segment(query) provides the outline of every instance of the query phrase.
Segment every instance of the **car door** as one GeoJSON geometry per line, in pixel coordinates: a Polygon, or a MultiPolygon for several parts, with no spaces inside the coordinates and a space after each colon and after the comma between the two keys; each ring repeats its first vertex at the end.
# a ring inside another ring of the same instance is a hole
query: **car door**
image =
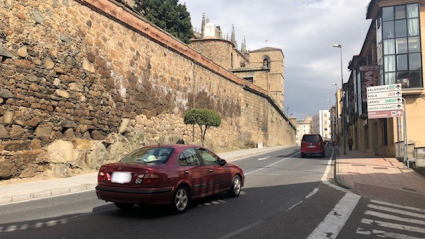
{"type": "Polygon", "coordinates": [[[208,177],[207,170],[200,160],[195,148],[187,148],[182,151],[179,156],[178,164],[182,172],[180,173],[184,179],[190,182],[193,188],[191,193],[193,197],[198,197],[209,193],[208,190],[208,177]]]}
{"type": "Polygon", "coordinates": [[[208,184],[210,192],[215,192],[230,188],[231,179],[231,170],[227,167],[220,164],[220,158],[216,155],[207,149],[203,148],[197,148],[198,151],[206,168],[208,176],[208,184]]]}

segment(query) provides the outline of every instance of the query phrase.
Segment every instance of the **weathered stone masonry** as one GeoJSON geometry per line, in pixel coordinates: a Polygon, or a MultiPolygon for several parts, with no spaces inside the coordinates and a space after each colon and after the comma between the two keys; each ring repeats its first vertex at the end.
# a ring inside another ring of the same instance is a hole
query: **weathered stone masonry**
{"type": "Polygon", "coordinates": [[[190,143],[199,143],[199,134],[196,128],[184,125],[183,116],[186,111],[194,107],[215,109],[222,115],[222,126],[207,131],[207,146],[219,151],[261,143],[269,146],[281,144],[293,144],[294,129],[282,113],[271,104],[263,90],[240,79],[179,41],[143,20],[121,5],[109,0],[89,0],[85,1],[61,0],[34,1],[28,0],[0,0],[0,150],[0,179],[15,177],[31,177],[38,174],[52,172],[57,176],[66,176],[89,169],[95,169],[104,162],[120,158],[123,154],[143,145],[157,143],[175,143],[180,140],[190,143]]]}

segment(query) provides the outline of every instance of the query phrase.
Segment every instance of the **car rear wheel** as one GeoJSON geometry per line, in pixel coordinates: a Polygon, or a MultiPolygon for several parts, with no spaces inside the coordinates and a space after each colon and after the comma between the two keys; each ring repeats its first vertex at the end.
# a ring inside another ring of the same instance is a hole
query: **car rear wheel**
{"type": "Polygon", "coordinates": [[[307,156],[305,154],[301,153],[301,158],[305,158],[307,156]]]}
{"type": "Polygon", "coordinates": [[[240,176],[236,175],[235,175],[232,180],[232,182],[230,186],[228,193],[230,197],[238,197],[240,195],[241,189],[241,180],[240,176]]]}
{"type": "Polygon", "coordinates": [[[189,192],[186,186],[182,186],[178,187],[173,197],[171,206],[172,206],[173,211],[178,214],[184,213],[187,209],[189,204],[189,192]]]}
{"type": "Polygon", "coordinates": [[[321,156],[323,159],[325,157],[325,153],[321,153],[320,157],[321,156]]]}
{"type": "Polygon", "coordinates": [[[121,203],[114,203],[116,207],[117,207],[122,210],[130,210],[133,206],[135,204],[121,203]]]}

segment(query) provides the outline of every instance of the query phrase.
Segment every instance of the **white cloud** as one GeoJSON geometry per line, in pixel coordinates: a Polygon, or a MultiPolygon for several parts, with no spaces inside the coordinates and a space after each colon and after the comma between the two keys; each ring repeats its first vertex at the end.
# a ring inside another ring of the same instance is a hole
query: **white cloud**
{"type": "Polygon", "coordinates": [[[341,86],[341,72],[340,49],[331,47],[335,43],[342,44],[344,81],[345,83],[349,76],[347,66],[353,55],[357,55],[360,51],[370,24],[370,20],[365,20],[366,8],[370,0],[272,0],[266,1],[252,0],[248,1],[236,0],[218,0],[207,3],[203,0],[181,0],[186,6],[191,15],[192,23],[195,27],[200,28],[203,12],[214,23],[220,26],[224,34],[231,35],[232,23],[235,27],[236,36],[239,46],[245,36],[248,50],[253,50],[267,46],[281,48],[285,56],[285,108],[290,107],[289,112],[300,118],[317,113],[320,110],[329,109],[328,98],[334,100],[335,87],[331,85],[334,82],[341,86]]]}

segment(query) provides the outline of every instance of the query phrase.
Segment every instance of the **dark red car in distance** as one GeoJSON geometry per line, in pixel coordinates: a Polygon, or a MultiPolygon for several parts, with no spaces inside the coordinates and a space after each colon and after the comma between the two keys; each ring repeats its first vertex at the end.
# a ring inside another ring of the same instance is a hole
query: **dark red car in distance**
{"type": "Polygon", "coordinates": [[[226,192],[232,197],[238,197],[244,184],[244,174],[241,168],[227,162],[208,149],[203,147],[190,145],[157,145],[140,148],[125,156],[121,161],[101,166],[98,175],[98,184],[96,188],[96,194],[99,199],[114,203],[119,209],[130,209],[135,204],[169,204],[176,213],[182,213],[187,210],[190,200],[204,197],[221,192],[226,192]]]}
{"type": "Polygon", "coordinates": [[[304,134],[301,141],[301,157],[303,158],[309,155],[319,154],[321,157],[325,157],[325,145],[322,138],[320,134],[304,134]]]}

